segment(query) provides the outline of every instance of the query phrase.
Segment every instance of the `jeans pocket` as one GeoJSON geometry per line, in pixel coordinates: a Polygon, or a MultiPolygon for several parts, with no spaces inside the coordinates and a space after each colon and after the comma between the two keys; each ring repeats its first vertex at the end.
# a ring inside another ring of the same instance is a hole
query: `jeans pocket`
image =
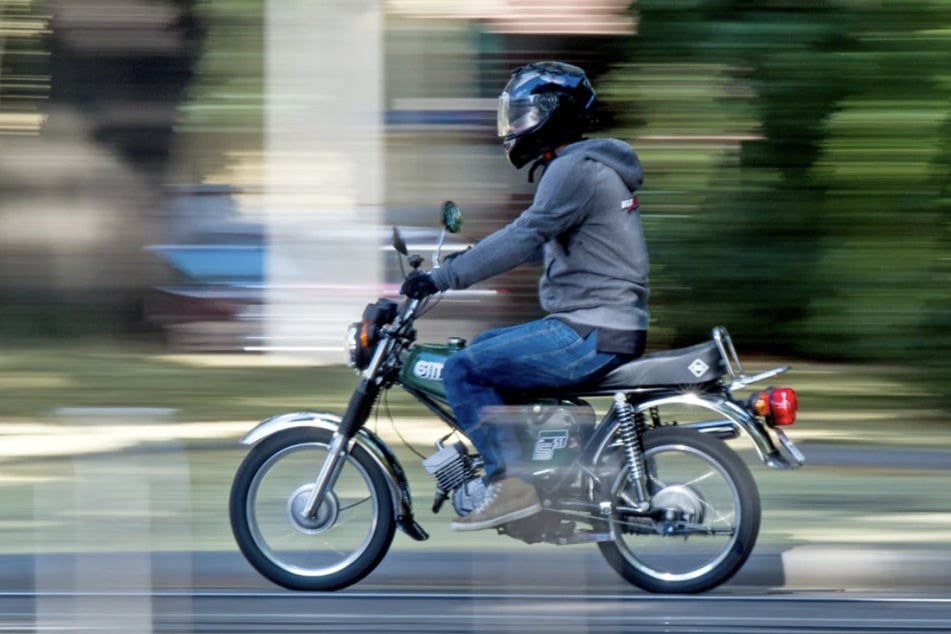
{"type": "Polygon", "coordinates": [[[552,319],[552,323],[549,329],[549,337],[565,350],[569,350],[585,342],[586,338],[582,337],[574,328],[560,321],[552,319]]]}

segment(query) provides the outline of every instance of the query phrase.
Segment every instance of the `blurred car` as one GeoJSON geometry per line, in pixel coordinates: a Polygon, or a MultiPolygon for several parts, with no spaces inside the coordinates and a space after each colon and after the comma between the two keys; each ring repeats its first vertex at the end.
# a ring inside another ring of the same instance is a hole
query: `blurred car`
{"type": "Polygon", "coordinates": [[[146,318],[164,333],[167,343],[176,348],[190,349],[241,350],[246,339],[260,334],[264,292],[265,247],[262,226],[251,224],[243,226],[232,224],[217,230],[207,229],[180,243],[151,245],[147,248],[164,266],[167,282],[153,288],[146,303],[146,318]]]}
{"type": "MultiPolygon", "coordinates": [[[[230,224],[218,230],[204,230],[179,243],[150,245],[147,249],[163,264],[168,281],[153,288],[147,303],[147,319],[163,332],[166,341],[172,348],[194,351],[241,351],[262,340],[268,283],[265,274],[267,251],[264,227],[252,224],[242,227],[230,224]]],[[[470,337],[478,331],[512,322],[511,289],[499,288],[497,279],[493,285],[488,284],[461,291],[450,291],[433,306],[426,320],[420,323],[421,333],[436,340],[452,335],[470,337]]],[[[384,264],[384,278],[377,289],[368,289],[367,302],[373,301],[376,296],[398,296],[403,275],[398,258],[390,246],[391,231],[380,227],[378,239],[384,264]]],[[[432,251],[438,239],[438,230],[424,228],[400,228],[411,252],[425,256],[428,269],[432,251]]],[[[467,245],[450,237],[444,249],[444,254],[464,249],[467,245]]]]}
{"type": "MultiPolygon", "coordinates": [[[[265,322],[267,296],[272,288],[267,274],[268,242],[267,228],[263,223],[248,221],[235,211],[232,187],[191,187],[171,191],[169,242],[147,246],[163,270],[163,282],[152,288],[146,303],[146,319],[161,331],[170,347],[186,351],[238,351],[267,349],[265,322]]],[[[451,291],[440,297],[419,325],[421,340],[438,341],[448,336],[470,337],[482,330],[536,317],[538,313],[536,294],[537,272],[530,269],[517,269],[463,291],[451,291]]],[[[427,209],[389,208],[384,217],[398,227],[411,252],[424,256],[427,270],[441,230],[435,225],[436,211],[427,209]],[[425,223],[432,219],[432,225],[419,227],[408,223],[425,223]]],[[[392,248],[392,227],[388,225],[367,227],[379,247],[383,275],[378,286],[366,289],[367,303],[379,296],[397,297],[404,273],[400,258],[392,248]]],[[[465,249],[470,244],[460,235],[447,235],[442,255],[465,249]]],[[[490,226],[494,223],[487,210],[468,211],[465,222],[490,226]]],[[[333,291],[316,283],[295,291],[310,296],[333,291]]]]}

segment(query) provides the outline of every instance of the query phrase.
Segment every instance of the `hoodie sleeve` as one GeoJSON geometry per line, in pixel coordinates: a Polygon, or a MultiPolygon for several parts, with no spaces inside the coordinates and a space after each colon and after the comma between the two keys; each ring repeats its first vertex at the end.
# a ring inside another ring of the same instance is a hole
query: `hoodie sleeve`
{"type": "Polygon", "coordinates": [[[509,270],[527,261],[537,260],[542,245],[582,220],[584,207],[593,194],[593,179],[585,174],[590,167],[586,161],[572,160],[566,157],[554,160],[543,175],[531,206],[520,214],[513,222],[480,241],[470,250],[446,263],[432,273],[432,279],[440,290],[467,288],[473,284],[509,270]]]}

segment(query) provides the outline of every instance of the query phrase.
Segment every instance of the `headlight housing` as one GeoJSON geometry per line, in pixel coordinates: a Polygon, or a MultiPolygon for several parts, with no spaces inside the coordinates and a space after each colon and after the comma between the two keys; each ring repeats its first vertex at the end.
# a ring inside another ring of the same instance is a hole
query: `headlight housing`
{"type": "Polygon", "coordinates": [[[359,368],[362,356],[359,335],[361,327],[361,322],[356,322],[349,325],[347,331],[345,339],[345,348],[347,360],[347,366],[351,368],[359,368]]]}
{"type": "Polygon", "coordinates": [[[398,311],[397,302],[387,299],[380,299],[375,303],[367,305],[364,311],[362,320],[349,325],[345,340],[345,346],[348,366],[362,371],[368,367],[381,334],[382,330],[394,320],[398,311]]]}

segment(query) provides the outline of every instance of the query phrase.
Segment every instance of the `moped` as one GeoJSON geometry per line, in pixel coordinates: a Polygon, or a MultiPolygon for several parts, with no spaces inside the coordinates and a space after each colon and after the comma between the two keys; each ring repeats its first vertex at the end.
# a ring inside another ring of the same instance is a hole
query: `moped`
{"type": "MultiPolygon", "coordinates": [[[[498,527],[495,532],[530,543],[597,544],[607,563],[629,582],[647,591],[661,593],[699,593],[723,584],[739,570],[754,549],[760,526],[761,504],[757,486],[746,463],[726,440],[747,436],[760,460],[773,469],[794,469],[804,464],[804,456],[783,431],[796,420],[798,405],[795,389],[775,386],[741,398],[733,394],[789,370],[784,366],[747,376],[726,328],[714,327],[709,340],[684,348],[646,354],[615,369],[597,382],[531,393],[510,394],[508,412],[524,443],[521,470],[536,488],[543,505],[541,513],[498,527]]],[[[429,537],[415,518],[408,477],[392,449],[365,425],[383,393],[399,385],[448,426],[446,435],[435,441],[435,452],[421,462],[436,491],[432,510],[438,512],[447,499],[458,515],[470,513],[483,498],[482,460],[455,426],[440,375],[446,358],[466,345],[455,336],[442,343],[418,343],[415,322],[435,299],[380,299],[366,307],[361,320],[348,327],[347,354],[360,379],[343,414],[300,412],[272,416],[254,428],[240,441],[251,448],[235,474],[230,499],[230,521],[242,554],[264,577],[291,590],[332,591],[354,584],[373,571],[387,553],[397,529],[419,542],[429,537]]],[[[456,205],[448,201],[442,208],[442,232],[431,262],[436,267],[446,233],[459,232],[463,216],[456,205]]],[[[393,246],[410,265],[409,276],[419,272],[426,259],[409,253],[399,231],[393,228],[393,246]]]]}

